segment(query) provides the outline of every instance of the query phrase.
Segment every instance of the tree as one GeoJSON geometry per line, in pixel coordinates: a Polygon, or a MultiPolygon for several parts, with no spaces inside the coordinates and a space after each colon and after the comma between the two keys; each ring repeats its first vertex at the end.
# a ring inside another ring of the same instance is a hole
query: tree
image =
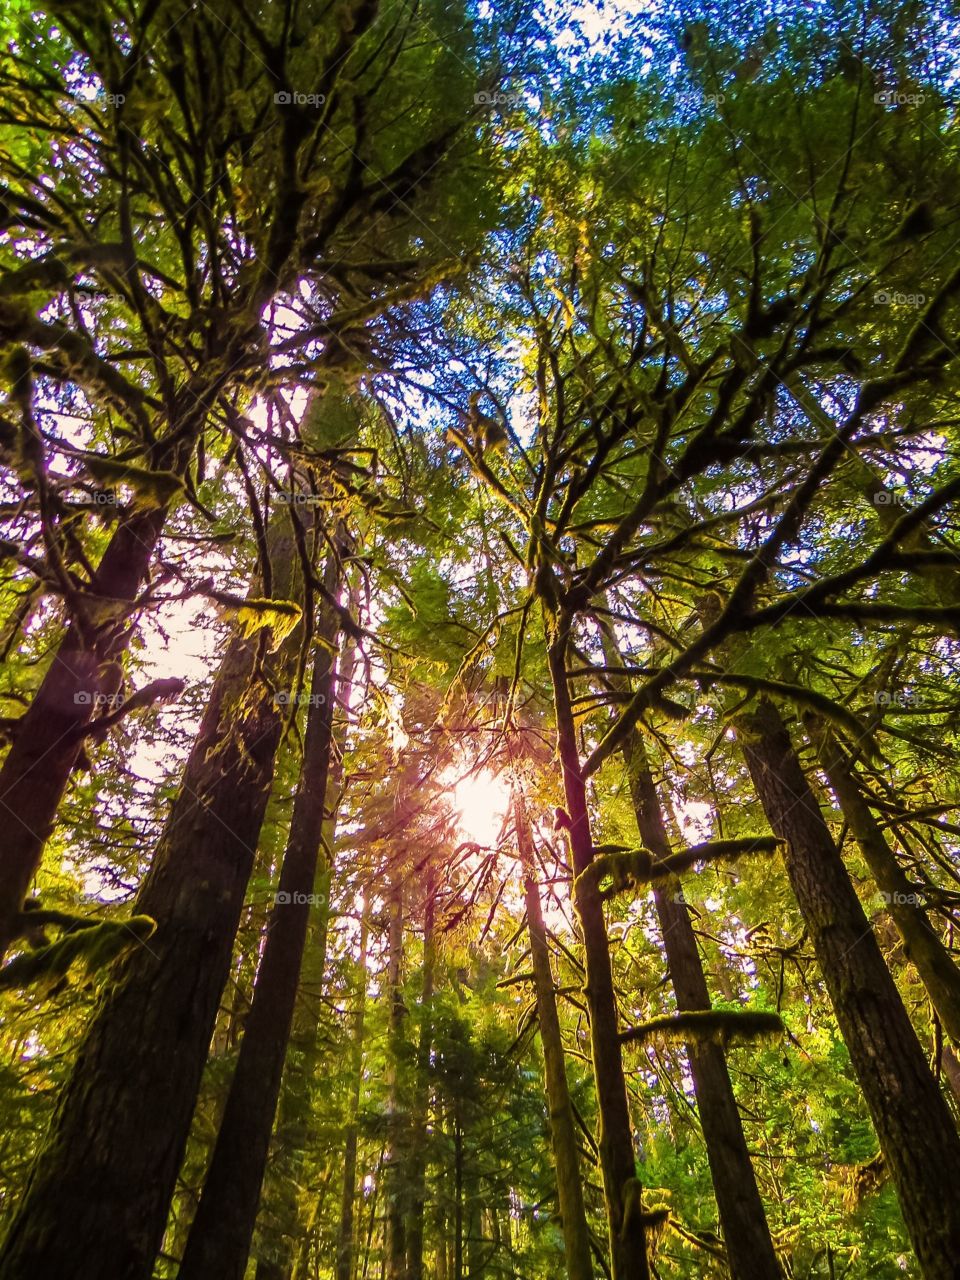
{"type": "MultiPolygon", "coordinates": [[[[222,1275],[243,1278],[253,1234],[288,1040],[293,1019],[322,837],[328,794],[336,672],[335,652],[340,618],[328,607],[318,628],[300,775],[274,910],[269,923],[237,1063],[200,1200],[182,1256],[179,1275],[184,1280],[193,1275],[206,1275],[215,1266],[222,1275]]],[[[334,549],[324,580],[325,591],[336,600],[343,545],[334,549]]]]}
{"type": "Polygon", "coordinates": [[[232,14],[167,0],[118,12],[116,25],[104,23],[99,11],[67,6],[55,35],[24,17],[7,85],[8,117],[24,129],[24,145],[5,165],[5,221],[17,238],[7,257],[0,335],[21,343],[6,379],[18,478],[34,509],[44,554],[31,571],[63,600],[65,632],[0,770],[0,796],[16,821],[0,865],[0,946],[6,947],[80,750],[81,735],[130,636],[130,622],[149,601],[148,575],[169,513],[179,501],[197,502],[207,438],[223,458],[260,468],[245,411],[253,395],[370,371],[375,358],[366,324],[400,300],[418,296],[449,270],[450,243],[464,244],[466,209],[456,230],[447,227],[444,182],[455,164],[465,113],[449,111],[450,96],[467,101],[468,67],[453,51],[461,41],[437,18],[451,45],[416,46],[401,23],[384,46],[375,31],[379,4],[344,4],[343,21],[327,26],[309,6],[288,23],[277,5],[236,25],[232,14]],[[96,568],[77,544],[76,518],[59,500],[60,491],[78,485],[90,497],[105,492],[117,524],[96,568]],[[105,449],[75,449],[55,429],[50,453],[43,430],[58,396],[76,401],[85,419],[118,420],[105,449]],[[422,216],[418,203],[429,188],[443,211],[422,216]],[[80,472],[58,478],[51,469],[55,456],[80,472]],[[59,182],[62,150],[72,157],[71,180],[59,182]],[[275,301],[290,317],[282,327],[270,319],[275,301]],[[62,318],[40,319],[36,310],[52,307],[62,318]],[[40,406],[40,391],[49,388],[53,406],[40,406]],[[392,70],[388,92],[376,66],[392,70]]]}
{"type": "Polygon", "coordinates": [[[564,1235],[567,1273],[571,1280],[591,1280],[593,1269],[589,1232],[584,1208],[575,1119],[570,1099],[552,969],[536,871],[535,853],[521,779],[513,783],[513,820],[523,877],[528,932],[536,993],[537,1015],[544,1062],[544,1076],[556,1173],[559,1208],[564,1235]]]}
{"type": "Polygon", "coordinates": [[[960,1172],[960,1139],[929,1069],[889,973],[775,708],[767,700],[738,722],[744,753],[757,791],[774,831],[786,840],[788,874],[808,926],[851,1058],[870,1108],[886,1162],[898,1189],[902,1210],[924,1276],[948,1277],[954,1269],[960,1233],[953,1203],[936,1199],[932,1186],[955,1164],[960,1172]]]}
{"type": "MultiPolygon", "coordinates": [[[[158,923],[150,942],[132,953],[109,988],[89,1028],[0,1255],[0,1269],[11,1276],[71,1266],[92,1276],[108,1265],[119,1276],[148,1275],[160,1245],[198,1089],[269,794],[285,714],[274,692],[288,686],[295,669],[299,636],[296,630],[272,653],[259,626],[250,634],[236,634],[223,660],[173,808],[137,900],[140,912],[158,923]],[[157,1047],[175,1044],[175,1070],[157,1047]],[[55,1232],[43,1225],[47,1213],[57,1217],[55,1232]]],[[[274,537],[274,589],[296,596],[293,536],[287,531],[274,537]]],[[[264,605],[254,590],[252,604],[264,605]]]]}

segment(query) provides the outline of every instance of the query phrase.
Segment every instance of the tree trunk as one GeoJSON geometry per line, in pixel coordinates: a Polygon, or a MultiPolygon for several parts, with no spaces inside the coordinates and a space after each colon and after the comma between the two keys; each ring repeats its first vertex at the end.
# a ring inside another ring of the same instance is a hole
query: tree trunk
{"type": "MultiPolygon", "coordinates": [[[[731,1274],[735,1280],[780,1280],[782,1273],[778,1264],[757,1185],[722,1047],[712,1043],[686,1045],[731,1274]]],[[[653,894],[677,1006],[681,1012],[709,1010],[712,1006],[694,929],[680,891],[679,877],[653,883],[653,894]]],[[[644,846],[658,859],[666,858],[671,851],[663,820],[661,805],[641,735],[633,730],[624,745],[624,757],[640,835],[644,846]]]]}
{"type": "Polygon", "coordinates": [[[811,736],[819,752],[819,759],[851,833],[856,841],[879,889],[884,896],[887,910],[903,941],[905,953],[914,966],[947,1033],[956,1044],[960,1044],[960,971],[917,901],[915,891],[869,806],[850,762],[836,738],[822,722],[810,723],[811,736]]]}
{"type": "Polygon", "coordinates": [[[460,1117],[459,1100],[455,1100],[453,1116],[454,1160],[454,1229],[453,1274],[454,1280],[465,1280],[464,1273],[464,1152],[463,1129],[460,1117]]]}
{"type": "Polygon", "coordinates": [[[386,1076],[389,1089],[388,1112],[388,1127],[389,1141],[384,1170],[386,1243],[386,1276],[391,1280],[404,1280],[406,1256],[405,1212],[406,1194],[406,1119],[401,1080],[401,1053],[406,1013],[401,986],[403,963],[403,931],[404,917],[403,886],[398,873],[394,873],[390,892],[387,991],[390,1002],[390,1014],[386,1076]]]}
{"type": "Polygon", "coordinates": [[[464,1229],[466,1277],[470,1280],[483,1280],[484,1264],[485,1260],[483,1220],[483,1206],[481,1180],[476,1161],[464,1144],[463,1161],[464,1229]]]}
{"type": "Polygon", "coordinates": [[[434,936],[436,893],[435,876],[432,871],[427,874],[424,913],[423,968],[421,996],[421,1018],[417,1056],[417,1072],[410,1128],[408,1161],[409,1165],[410,1204],[407,1226],[406,1280],[422,1280],[424,1265],[424,1234],[426,1199],[427,1139],[430,1058],[433,1041],[432,1007],[435,972],[435,940],[434,936]]]}
{"type": "Polygon", "coordinates": [[[925,1280],[957,1280],[960,1263],[960,1199],[953,1190],[960,1185],[960,1143],[944,1099],[928,1067],[916,1035],[777,710],[768,700],[762,700],[754,711],[738,717],[737,731],[756,790],[774,833],[786,841],[785,864],[793,890],[808,929],[834,1010],[897,1191],[904,1219],[925,1280]]]}
{"type": "MultiPolygon", "coordinates": [[[[149,576],[150,565],[169,513],[166,505],[144,510],[135,508],[121,518],[105,550],[85,598],[88,618],[71,622],[30,705],[18,723],[16,735],[0,770],[0,810],[4,815],[6,832],[0,855],[0,959],[17,933],[16,920],[55,822],[59,806],[82,748],[82,731],[91,719],[102,689],[100,667],[121,657],[130,639],[129,610],[149,576]],[[90,618],[93,604],[99,604],[100,616],[90,618]]],[[[173,430],[167,443],[161,442],[152,460],[158,470],[169,470],[183,476],[225,375],[215,375],[212,382],[203,374],[183,385],[171,414],[173,430]]],[[[224,369],[233,365],[229,351],[224,354],[224,369]]]]}
{"type": "Polygon", "coordinates": [[[434,1205],[433,1218],[434,1237],[436,1241],[434,1269],[432,1280],[449,1280],[450,1275],[449,1254],[449,1244],[450,1236],[446,1205],[440,1201],[434,1205]]]}
{"type": "MultiPolygon", "coordinates": [[[[305,1156],[301,1136],[309,1125],[312,1091],[322,1072],[325,1055],[322,1033],[324,1004],[323,997],[329,978],[327,961],[334,850],[343,776],[343,758],[348,724],[349,700],[356,659],[356,639],[345,634],[341,641],[336,682],[337,695],[332,708],[333,723],[321,842],[328,855],[319,859],[314,884],[315,900],[309,918],[288,1050],[282,1077],[279,1113],[261,1197],[261,1218],[253,1247],[258,1259],[270,1258],[283,1277],[297,1278],[301,1264],[307,1221],[314,1217],[315,1204],[303,1218],[300,1201],[288,1194],[287,1187],[303,1183],[305,1156]]],[[[352,593],[348,607],[355,617],[359,601],[352,593]]],[[[335,591],[336,583],[328,584],[335,591]]]]}
{"type": "Polygon", "coordinates": [[[351,1052],[352,1066],[352,1081],[344,1144],[344,1162],[340,1218],[336,1256],[335,1280],[351,1280],[355,1248],[354,1235],[354,1211],[356,1191],[358,1143],[358,1121],[363,1061],[367,976],[368,909],[365,895],[362,908],[358,959],[359,969],[356,997],[357,1003],[351,1052]]]}
{"type": "MultiPolygon", "coordinates": [[[[330,754],[336,668],[334,641],[340,624],[332,610],[323,610],[319,628],[301,768],[276,901],[272,910],[240,1051],[197,1210],[180,1264],[179,1280],[243,1280],[254,1229],[296,999],[321,842],[330,754]]],[[[336,563],[332,560],[326,589],[336,588],[336,563]]]]}
{"type": "MultiPolygon", "coordinates": [[[[158,928],[152,939],[121,962],[82,1043],[75,1066],[60,1095],[48,1137],[36,1161],[0,1255],[0,1275],[6,1280],[34,1280],[38,1276],[69,1276],[74,1280],[149,1280],[161,1242],[223,988],[270,789],[283,718],[273,690],[284,686],[294,665],[300,637],[296,630],[276,654],[266,653],[262,633],[233,639],[220,669],[167,824],[137,900],[137,911],[155,918],[158,928]]],[[[278,569],[275,595],[289,594],[295,549],[287,534],[273,543],[278,569]]]]}
{"type": "Polygon", "coordinates": [[[616,1000],[602,900],[597,886],[579,879],[594,855],[584,782],[566,673],[566,629],[554,630],[551,618],[547,618],[548,657],[555,704],[558,746],[570,829],[569,834],[573,873],[575,877],[574,899],[583,934],[587,1003],[590,1015],[591,1051],[599,1117],[599,1151],[609,1236],[611,1280],[649,1280],[649,1268],[623,1067],[616,1000]]]}
{"type": "Polygon", "coordinates": [[[544,1062],[544,1077],[556,1174],[559,1207],[564,1240],[568,1280],[594,1280],[589,1234],[584,1206],[575,1121],[570,1099],[552,969],[536,873],[534,848],[524,797],[518,781],[514,779],[513,810],[517,844],[524,881],[524,892],[541,1042],[544,1062]]]}
{"type": "MultiPolygon", "coordinates": [[[[317,909],[309,919],[292,1034],[293,1040],[304,1048],[306,1072],[318,1068],[320,1050],[319,1040],[324,1006],[323,997],[328,981],[327,948],[330,914],[330,896],[333,880],[333,856],[343,788],[343,759],[349,723],[349,703],[357,657],[357,642],[354,636],[344,633],[341,638],[331,713],[333,720],[321,843],[328,856],[319,860],[314,892],[317,896],[317,909]]],[[[358,615],[361,605],[358,593],[354,590],[348,594],[348,608],[352,617],[358,615]]],[[[327,583],[329,590],[336,591],[337,583],[327,583]]]]}
{"type": "Polygon", "coordinates": [[[123,626],[127,607],[135,599],[145,579],[166,517],[166,508],[128,516],[118,526],[102,558],[91,593],[115,604],[113,620],[102,624],[93,635],[83,636],[75,623],[68,629],[29,707],[17,725],[17,731],[0,771],[0,810],[3,814],[4,837],[0,858],[0,958],[18,932],[16,921],[56,819],[58,809],[82,747],[82,731],[91,719],[101,692],[100,668],[105,662],[119,658],[129,639],[129,630],[123,626]]]}

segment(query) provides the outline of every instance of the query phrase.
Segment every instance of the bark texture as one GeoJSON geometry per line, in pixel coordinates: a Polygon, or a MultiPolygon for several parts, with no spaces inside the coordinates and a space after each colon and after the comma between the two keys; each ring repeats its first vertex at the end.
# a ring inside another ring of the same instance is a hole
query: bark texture
{"type": "Polygon", "coordinates": [[[786,841],[785,867],[809,933],[832,1004],[899,1198],[905,1224],[925,1280],[956,1280],[960,1273],[960,1198],[952,1190],[960,1184],[960,1141],[944,1099],[930,1071],[912,1025],[778,711],[768,700],[762,700],[754,711],[738,717],[737,732],[754,785],[774,833],[786,841]]]}
{"type": "MultiPolygon", "coordinates": [[[[69,1276],[74,1280],[149,1280],[161,1243],[220,1000],[229,971],[232,949],[271,786],[284,713],[273,692],[290,678],[300,637],[296,631],[277,654],[265,653],[264,634],[232,640],[219,671],[169,819],[137,899],[136,910],[157,920],[157,933],[120,963],[85,1036],[73,1070],[61,1093],[46,1142],[38,1156],[0,1254],[0,1275],[6,1280],[35,1280],[39,1276],[69,1276]]],[[[291,538],[280,538],[272,547],[278,564],[274,595],[288,592],[295,554],[291,538]]]]}
{"type": "Polygon", "coordinates": [[[513,811],[517,842],[524,882],[524,893],[541,1043],[544,1061],[544,1080],[548,1106],[561,1221],[564,1239],[567,1275],[570,1280],[594,1280],[589,1233],[585,1212],[575,1121],[569,1091],[553,976],[536,872],[535,854],[524,797],[518,785],[514,784],[513,811]]]}
{"type": "Polygon", "coordinates": [[[247,1267],[296,1000],[321,842],[330,758],[336,668],[333,643],[338,625],[334,614],[327,610],[318,629],[319,644],[313,670],[303,756],[276,902],[272,909],[243,1039],[200,1200],[181,1261],[179,1280],[241,1280],[247,1267]]]}
{"type": "Polygon", "coordinates": [[[905,955],[913,964],[947,1033],[955,1043],[960,1044],[960,971],[918,902],[915,887],[911,884],[870,807],[851,763],[836,738],[822,722],[810,724],[811,736],[819,751],[820,762],[852,835],[857,842],[878,888],[885,897],[887,910],[903,942],[905,955]]]}
{"type": "MultiPolygon", "coordinates": [[[[731,1274],[735,1280],[781,1280],[782,1274],[774,1249],[722,1047],[712,1043],[686,1045],[731,1274]]],[[[678,1011],[708,1011],[712,1004],[692,923],[680,890],[679,878],[653,884],[653,894],[678,1011]]],[[[635,730],[625,743],[624,754],[640,836],[645,847],[659,860],[672,852],[663,821],[662,808],[642,737],[635,730]]]]}
{"type": "Polygon", "coordinates": [[[603,905],[597,886],[588,878],[579,879],[594,857],[585,786],[567,680],[565,632],[547,616],[548,655],[556,716],[558,745],[569,824],[570,851],[575,882],[574,900],[583,935],[587,1006],[590,1014],[591,1052],[599,1118],[598,1142],[608,1231],[612,1280],[650,1280],[644,1223],[640,1209],[632,1131],[623,1068],[617,1006],[603,905]]]}

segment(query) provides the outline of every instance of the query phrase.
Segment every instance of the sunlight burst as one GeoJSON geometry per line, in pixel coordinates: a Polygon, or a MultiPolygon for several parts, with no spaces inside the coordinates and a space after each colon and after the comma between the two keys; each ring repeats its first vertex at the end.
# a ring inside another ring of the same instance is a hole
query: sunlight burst
{"type": "Polygon", "coordinates": [[[494,846],[500,835],[502,824],[510,802],[510,789],[506,776],[497,776],[484,770],[461,778],[452,788],[451,798],[452,806],[459,815],[459,824],[464,837],[483,846],[494,846]]]}

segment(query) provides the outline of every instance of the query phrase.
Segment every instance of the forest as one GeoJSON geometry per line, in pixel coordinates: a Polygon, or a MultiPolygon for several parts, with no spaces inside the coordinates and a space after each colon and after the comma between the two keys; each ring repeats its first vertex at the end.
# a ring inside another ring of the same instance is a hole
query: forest
{"type": "Polygon", "coordinates": [[[960,1280],[960,4],[938,0],[53,0],[0,5],[0,1280],[960,1280]]]}

